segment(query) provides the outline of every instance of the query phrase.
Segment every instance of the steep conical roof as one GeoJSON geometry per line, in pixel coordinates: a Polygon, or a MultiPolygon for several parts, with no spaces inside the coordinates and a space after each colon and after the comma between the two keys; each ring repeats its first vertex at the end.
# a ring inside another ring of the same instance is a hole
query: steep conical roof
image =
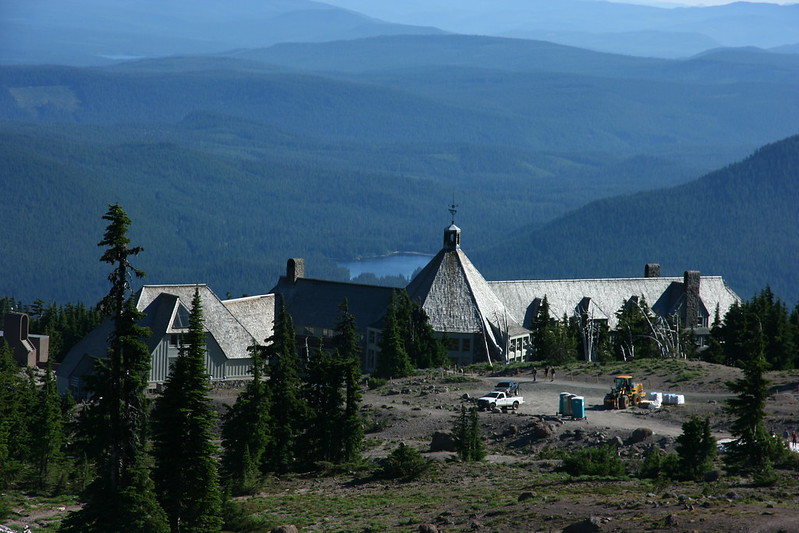
{"type": "Polygon", "coordinates": [[[444,246],[419,274],[414,278],[406,288],[408,295],[426,311],[432,328],[437,332],[483,334],[495,354],[500,344],[495,337],[500,334],[508,333],[512,336],[527,332],[511,316],[480,273],[460,248],[460,229],[453,225],[445,229],[444,246]]]}

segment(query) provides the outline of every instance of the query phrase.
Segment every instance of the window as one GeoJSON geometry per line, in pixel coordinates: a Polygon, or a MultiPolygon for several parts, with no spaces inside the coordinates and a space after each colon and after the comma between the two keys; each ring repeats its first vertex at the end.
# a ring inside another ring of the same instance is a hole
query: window
{"type": "Polygon", "coordinates": [[[448,350],[451,351],[458,351],[459,347],[459,339],[455,338],[450,338],[449,341],[448,350]]]}
{"type": "Polygon", "coordinates": [[[169,341],[169,345],[173,347],[177,347],[179,344],[179,334],[171,334],[170,337],[169,341]]]}
{"type": "Polygon", "coordinates": [[[462,351],[465,352],[470,352],[471,350],[471,339],[465,337],[462,341],[462,351]]]}

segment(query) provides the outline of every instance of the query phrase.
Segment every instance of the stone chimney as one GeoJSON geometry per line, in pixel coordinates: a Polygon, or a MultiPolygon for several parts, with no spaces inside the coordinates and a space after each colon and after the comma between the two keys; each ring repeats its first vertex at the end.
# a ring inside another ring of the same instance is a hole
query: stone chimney
{"type": "Polygon", "coordinates": [[[299,279],[304,277],[304,258],[290,258],[287,263],[287,273],[286,275],[289,282],[293,284],[299,279]]]}
{"type": "Polygon", "coordinates": [[[685,271],[684,276],[685,313],[685,326],[692,329],[697,326],[698,316],[700,301],[700,281],[701,279],[699,271],[685,271]]]}
{"type": "Polygon", "coordinates": [[[649,263],[645,265],[644,278],[659,278],[661,275],[661,268],[659,264],[653,263],[649,263]]]}

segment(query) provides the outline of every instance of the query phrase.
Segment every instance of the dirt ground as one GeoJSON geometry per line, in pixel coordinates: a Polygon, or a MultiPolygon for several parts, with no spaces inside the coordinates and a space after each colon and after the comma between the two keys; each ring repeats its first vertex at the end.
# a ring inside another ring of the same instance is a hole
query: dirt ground
{"type": "MultiPolygon", "coordinates": [[[[729,438],[729,419],[723,408],[730,394],[724,384],[741,376],[737,369],[695,362],[645,364],[631,367],[559,369],[554,380],[545,379],[540,369],[535,380],[529,371],[477,374],[432,373],[394,381],[372,390],[364,390],[362,412],[366,421],[365,456],[380,460],[403,442],[420,451],[435,464],[429,475],[410,482],[379,481],[367,473],[354,472],[342,475],[301,475],[269,480],[258,495],[238,499],[251,512],[268,519],[269,526],[250,531],[270,531],[273,524],[295,524],[300,531],[372,532],[381,531],[416,531],[459,532],[663,531],[674,532],[799,532],[799,488],[794,473],[781,473],[792,482],[764,488],[752,486],[748,480],[724,476],[706,483],[645,483],[635,479],[571,479],[558,472],[559,460],[547,458],[547,449],[570,449],[616,442],[622,458],[634,461],[653,446],[672,452],[683,422],[693,415],[709,416],[716,439],[729,438]],[[516,411],[479,412],[481,432],[489,454],[481,463],[459,463],[452,451],[431,449],[435,433],[449,433],[460,408],[492,389],[499,380],[517,380],[525,403],[516,411]],[[686,404],[653,409],[606,410],[601,406],[615,374],[630,373],[643,383],[646,391],[683,394],[686,404]],[[585,397],[585,418],[577,420],[557,416],[561,391],[585,397]]],[[[771,373],[772,389],[767,404],[767,426],[776,434],[799,430],[799,372],[771,373]]],[[[63,504],[29,508],[5,524],[19,531],[28,524],[33,531],[75,507],[63,504]]],[[[223,388],[213,394],[220,405],[233,403],[239,389],[223,388]]]]}

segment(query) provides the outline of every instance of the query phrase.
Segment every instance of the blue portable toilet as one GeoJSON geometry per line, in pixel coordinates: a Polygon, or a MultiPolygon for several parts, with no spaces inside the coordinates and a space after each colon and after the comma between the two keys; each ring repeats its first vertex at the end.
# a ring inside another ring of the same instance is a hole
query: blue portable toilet
{"type": "Polygon", "coordinates": [[[571,405],[571,417],[579,419],[585,418],[585,410],[584,397],[580,396],[574,396],[570,399],[571,405]]]}

